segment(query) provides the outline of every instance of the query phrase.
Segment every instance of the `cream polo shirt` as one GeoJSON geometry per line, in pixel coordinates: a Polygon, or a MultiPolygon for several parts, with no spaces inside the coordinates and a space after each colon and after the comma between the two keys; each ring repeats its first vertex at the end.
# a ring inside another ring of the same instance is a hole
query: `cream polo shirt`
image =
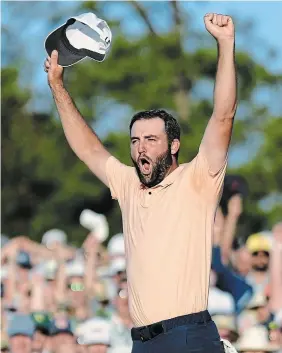
{"type": "Polygon", "coordinates": [[[201,147],[196,157],[189,163],[181,165],[170,174],[159,184],[152,188],[143,188],[134,167],[124,165],[111,155],[106,164],[106,172],[112,197],[118,200],[122,214],[127,262],[127,269],[130,313],[135,326],[141,326],[178,316],[207,310],[213,229],[215,213],[221,194],[227,163],[227,158],[221,169],[215,173],[210,172],[203,150],[201,147]]]}

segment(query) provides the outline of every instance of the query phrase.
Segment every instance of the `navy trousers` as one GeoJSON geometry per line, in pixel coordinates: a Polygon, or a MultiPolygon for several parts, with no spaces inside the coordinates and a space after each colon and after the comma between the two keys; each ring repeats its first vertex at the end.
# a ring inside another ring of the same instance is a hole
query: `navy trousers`
{"type": "MultiPolygon", "coordinates": [[[[148,339],[148,334],[143,330],[145,333],[144,337],[138,338],[138,332],[136,333],[137,328],[132,330],[135,330],[135,334],[132,333],[133,345],[132,353],[224,353],[224,347],[221,341],[215,324],[211,319],[195,322],[193,320],[189,320],[183,323],[183,318],[188,317],[190,319],[194,317],[199,317],[200,313],[196,313],[181,317],[170,319],[170,324],[168,330],[163,330],[166,332],[159,333],[155,336],[148,339]]],[[[202,312],[206,314],[208,312],[202,312]]]]}

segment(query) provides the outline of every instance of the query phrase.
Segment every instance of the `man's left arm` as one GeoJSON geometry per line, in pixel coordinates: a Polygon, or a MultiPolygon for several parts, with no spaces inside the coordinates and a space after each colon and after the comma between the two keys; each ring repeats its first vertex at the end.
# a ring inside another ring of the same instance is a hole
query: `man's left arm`
{"type": "Polygon", "coordinates": [[[208,32],[216,39],[218,47],[218,62],[214,93],[214,105],[213,112],[208,124],[201,143],[201,149],[205,156],[211,173],[214,174],[218,172],[225,163],[231,138],[233,122],[237,105],[237,88],[235,62],[235,32],[233,22],[230,16],[214,14],[207,14],[204,18],[205,25],[208,32]]]}

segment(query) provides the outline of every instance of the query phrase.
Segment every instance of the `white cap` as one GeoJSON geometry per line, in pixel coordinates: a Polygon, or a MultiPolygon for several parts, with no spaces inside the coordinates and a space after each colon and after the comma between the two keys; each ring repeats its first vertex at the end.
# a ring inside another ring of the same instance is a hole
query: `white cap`
{"type": "Polygon", "coordinates": [[[259,307],[263,307],[267,305],[267,299],[265,295],[262,292],[258,291],[260,292],[255,292],[253,296],[247,305],[247,309],[251,309],[259,307]]]}
{"type": "Polygon", "coordinates": [[[267,329],[263,326],[254,326],[244,331],[239,339],[235,345],[236,349],[240,351],[262,351],[271,352],[275,351],[279,349],[279,346],[271,343],[268,338],[268,333],[267,329]]]}
{"type": "Polygon", "coordinates": [[[212,287],[209,289],[208,308],[208,309],[211,315],[221,314],[230,315],[234,314],[235,310],[235,304],[233,298],[229,293],[222,291],[216,287],[212,287]]]}
{"type": "Polygon", "coordinates": [[[67,236],[65,232],[59,229],[51,229],[44,233],[41,243],[42,242],[47,248],[51,248],[52,247],[52,243],[57,242],[63,244],[65,244],[67,241],[67,236]]]}
{"type": "Polygon", "coordinates": [[[114,235],[110,240],[107,247],[109,255],[112,256],[124,256],[125,254],[125,246],[124,237],[122,233],[117,233],[119,234],[114,235]]]}
{"type": "Polygon", "coordinates": [[[112,276],[116,275],[119,271],[123,271],[122,272],[126,270],[126,262],[125,258],[120,258],[122,257],[114,259],[113,259],[110,264],[110,272],[112,276]]]}
{"type": "Polygon", "coordinates": [[[86,210],[83,210],[80,216],[79,221],[82,226],[88,230],[94,233],[99,242],[102,242],[108,238],[109,232],[109,228],[107,220],[105,216],[101,214],[96,213],[93,211],[88,209],[84,209],[86,210]]]}
{"type": "Polygon", "coordinates": [[[68,277],[83,277],[85,273],[85,269],[84,262],[78,260],[74,260],[66,265],[66,273],[68,277]]]}
{"type": "Polygon", "coordinates": [[[45,42],[45,48],[49,56],[54,49],[58,50],[59,56],[59,64],[63,66],[70,66],[82,60],[87,57],[97,61],[103,61],[106,57],[110,49],[112,38],[111,30],[105,21],[99,18],[93,13],[88,12],[77,16],[71,17],[66,23],[58,28],[48,35],[45,42]]]}
{"type": "Polygon", "coordinates": [[[107,320],[100,318],[95,318],[88,320],[82,324],[77,327],[76,332],[76,336],[78,336],[77,342],[81,345],[88,345],[103,344],[109,346],[110,344],[110,324],[107,320]]]}

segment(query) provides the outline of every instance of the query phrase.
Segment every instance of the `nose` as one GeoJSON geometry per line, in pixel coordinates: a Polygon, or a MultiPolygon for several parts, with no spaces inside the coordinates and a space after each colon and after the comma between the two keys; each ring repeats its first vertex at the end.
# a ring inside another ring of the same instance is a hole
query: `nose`
{"type": "Polygon", "coordinates": [[[146,147],[144,141],[140,140],[138,146],[138,153],[141,154],[145,152],[146,152],[146,147]]]}

